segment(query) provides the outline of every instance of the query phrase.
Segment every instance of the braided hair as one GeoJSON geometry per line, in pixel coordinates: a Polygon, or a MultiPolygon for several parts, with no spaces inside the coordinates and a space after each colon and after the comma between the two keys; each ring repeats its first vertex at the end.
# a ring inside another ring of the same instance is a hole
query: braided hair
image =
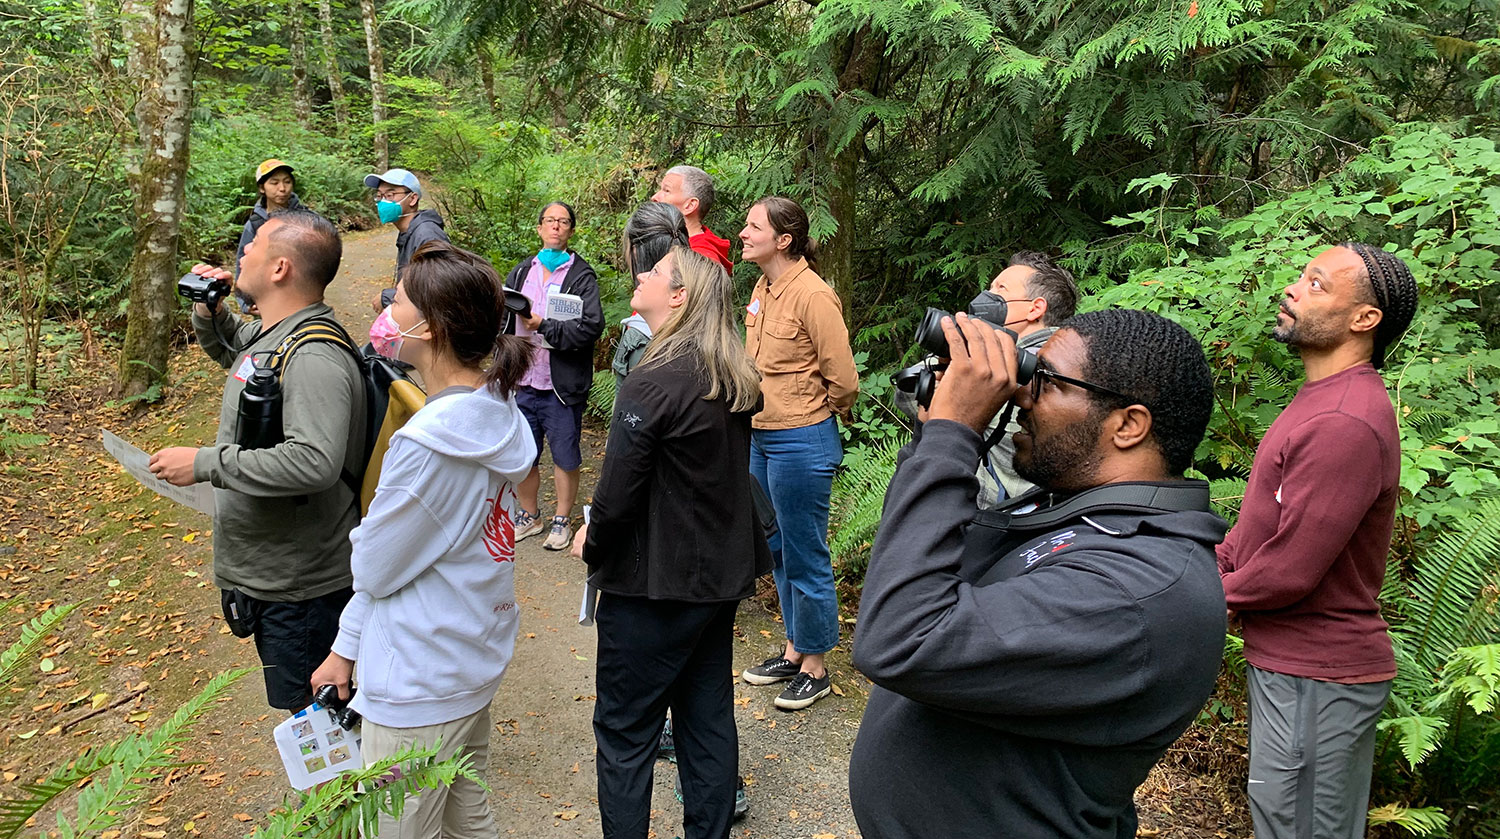
{"type": "Polygon", "coordinates": [[[1104,394],[1090,393],[1096,404],[1114,402],[1113,408],[1138,403],[1149,409],[1152,417],[1151,433],[1171,474],[1180,475],[1190,466],[1211,416],[1213,401],[1213,378],[1201,345],[1180,325],[1162,316],[1142,310],[1112,309],[1075,315],[1060,326],[1078,334],[1086,344],[1088,357],[1084,379],[1130,397],[1128,402],[1104,394]]]}
{"type": "Polygon", "coordinates": [[[1344,242],[1339,244],[1360,256],[1366,268],[1366,279],[1372,295],[1372,302],[1382,313],[1382,319],[1375,331],[1372,363],[1378,369],[1383,368],[1386,348],[1403,334],[1408,327],[1415,313],[1418,297],[1418,288],[1411,270],[1403,260],[1383,250],[1364,243],[1344,242]]]}

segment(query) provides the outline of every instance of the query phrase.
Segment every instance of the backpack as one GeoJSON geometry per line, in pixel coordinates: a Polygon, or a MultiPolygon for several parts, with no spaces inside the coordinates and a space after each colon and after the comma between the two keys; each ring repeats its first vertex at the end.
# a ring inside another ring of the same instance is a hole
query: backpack
{"type": "Polygon", "coordinates": [[[304,322],[273,351],[269,364],[279,377],[289,355],[304,344],[320,342],[337,345],[349,352],[356,362],[366,398],[366,419],[364,455],[360,460],[364,464],[361,474],[355,475],[346,468],[341,470],[341,479],[359,497],[361,517],[367,514],[375,493],[383,459],[389,448],[391,437],[425,404],[426,394],[398,364],[375,353],[369,345],[359,349],[342,325],[332,319],[316,317],[304,322]]]}

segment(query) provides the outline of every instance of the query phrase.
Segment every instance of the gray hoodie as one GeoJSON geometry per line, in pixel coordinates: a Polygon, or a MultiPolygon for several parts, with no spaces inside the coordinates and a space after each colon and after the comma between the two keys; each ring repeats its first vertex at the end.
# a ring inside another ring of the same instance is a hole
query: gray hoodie
{"type": "Polygon", "coordinates": [[[490,704],[511,657],[518,625],[513,573],[515,486],[529,471],[537,452],[528,425],[511,397],[502,399],[482,389],[462,394],[438,394],[392,437],[369,513],[350,535],[355,594],[344,610],[332,651],[357,662],[360,687],[352,706],[377,724],[394,727],[433,725],[460,719],[490,704]]]}
{"type": "MultiPolygon", "coordinates": [[[[444,229],[444,221],[437,211],[430,209],[417,211],[406,230],[400,232],[396,240],[397,254],[395,277],[399,281],[400,272],[410,261],[412,257],[420,247],[428,242],[436,240],[446,242],[450,241],[444,229]]],[[[382,291],[382,306],[389,306],[394,298],[395,286],[382,291]]]]}

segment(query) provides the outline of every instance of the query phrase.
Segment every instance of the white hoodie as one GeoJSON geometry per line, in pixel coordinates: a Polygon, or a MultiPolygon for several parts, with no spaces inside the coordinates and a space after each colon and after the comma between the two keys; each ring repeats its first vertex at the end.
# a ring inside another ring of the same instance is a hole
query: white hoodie
{"type": "Polygon", "coordinates": [[[370,512],[350,535],[355,595],[343,611],[333,651],[358,663],[358,691],[352,707],[378,725],[405,728],[451,722],[490,704],[513,652],[519,622],[513,579],[515,484],[527,475],[537,453],[528,425],[512,399],[498,399],[482,387],[474,392],[444,396],[428,403],[392,436],[370,512]]]}

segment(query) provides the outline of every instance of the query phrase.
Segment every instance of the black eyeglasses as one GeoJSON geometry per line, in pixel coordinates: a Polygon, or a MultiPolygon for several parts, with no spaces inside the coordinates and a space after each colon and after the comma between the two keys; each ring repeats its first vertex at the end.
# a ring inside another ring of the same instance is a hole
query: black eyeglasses
{"type": "Polygon", "coordinates": [[[1034,402],[1040,399],[1044,379],[1050,379],[1056,382],[1061,382],[1085,389],[1090,391],[1122,400],[1127,404],[1145,404],[1143,401],[1103,386],[1079,379],[1063,375],[1039,363],[1033,374],[1030,384],[1031,396],[1034,402]]]}

